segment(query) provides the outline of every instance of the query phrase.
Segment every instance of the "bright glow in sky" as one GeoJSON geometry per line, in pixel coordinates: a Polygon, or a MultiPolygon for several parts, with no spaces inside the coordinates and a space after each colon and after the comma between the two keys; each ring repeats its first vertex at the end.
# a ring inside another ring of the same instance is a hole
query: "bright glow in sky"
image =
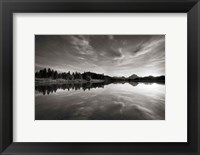
{"type": "Polygon", "coordinates": [[[137,74],[139,76],[147,76],[151,75],[156,76],[165,75],[165,35],[35,35],[35,67],[37,72],[40,69],[47,68],[51,68],[63,72],[84,72],[88,71],[92,72],[99,73],[111,76],[123,76],[127,77],[133,74],[137,74]]]}

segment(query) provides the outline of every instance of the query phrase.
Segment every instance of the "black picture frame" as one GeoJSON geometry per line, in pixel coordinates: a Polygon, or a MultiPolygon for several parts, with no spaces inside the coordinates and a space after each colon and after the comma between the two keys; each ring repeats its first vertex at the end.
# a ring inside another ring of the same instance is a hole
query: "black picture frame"
{"type": "Polygon", "coordinates": [[[170,154],[193,155],[200,154],[200,105],[199,101],[200,97],[199,92],[200,84],[199,80],[200,74],[200,53],[199,55],[200,49],[200,4],[199,0],[81,0],[4,0],[0,0],[0,150],[1,154],[82,154],[124,154],[132,154],[139,155],[148,154],[170,154]],[[188,99],[188,143],[166,143],[168,142],[160,143],[80,143],[31,143],[33,142],[26,143],[18,142],[20,143],[13,142],[13,79],[13,13],[50,13],[48,12],[55,13],[78,12],[80,13],[85,12],[92,13],[96,12],[111,13],[126,13],[130,12],[143,13],[187,13],[188,28],[187,29],[188,41],[187,58],[187,67],[188,73],[187,77],[188,81],[187,83],[188,99]]]}

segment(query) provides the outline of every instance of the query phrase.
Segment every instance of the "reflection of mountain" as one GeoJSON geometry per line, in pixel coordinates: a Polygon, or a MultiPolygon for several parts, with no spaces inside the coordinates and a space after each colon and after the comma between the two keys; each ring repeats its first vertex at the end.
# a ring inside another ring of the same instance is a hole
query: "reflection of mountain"
{"type": "Polygon", "coordinates": [[[49,94],[57,91],[57,89],[62,89],[73,90],[77,90],[81,89],[85,91],[85,90],[89,90],[95,88],[104,88],[104,85],[107,85],[112,83],[115,84],[121,83],[120,84],[128,83],[132,85],[133,86],[137,86],[138,82],[142,82],[146,84],[149,83],[159,83],[164,84],[165,82],[165,76],[161,76],[155,77],[151,76],[143,77],[139,77],[135,74],[134,74],[127,78],[123,76],[119,77],[113,77],[102,74],[99,74],[91,72],[86,72],[82,73],[74,72],[73,73],[67,72],[59,73],[49,68],[49,69],[44,68],[44,69],[39,71],[35,73],[35,90],[41,92],[45,95],[45,94],[49,94]]]}
{"type": "MultiPolygon", "coordinates": [[[[71,90],[77,91],[75,90],[82,90],[84,91],[92,89],[100,88],[104,88],[105,85],[114,84],[123,84],[128,83],[134,87],[138,85],[140,83],[136,82],[129,82],[123,81],[121,82],[105,83],[106,82],[97,83],[93,83],[89,82],[85,83],[78,83],[62,84],[55,84],[41,85],[37,85],[35,86],[35,90],[43,94],[44,95],[48,95],[52,93],[56,93],[58,89],[66,90],[70,91],[71,90]]],[[[141,82],[145,84],[150,84],[154,83],[154,82],[141,82]]],[[[163,83],[157,82],[155,82],[156,83],[162,84],[163,83]]]]}
{"type": "Polygon", "coordinates": [[[137,86],[139,84],[136,82],[128,82],[129,84],[133,86],[137,86]]]}

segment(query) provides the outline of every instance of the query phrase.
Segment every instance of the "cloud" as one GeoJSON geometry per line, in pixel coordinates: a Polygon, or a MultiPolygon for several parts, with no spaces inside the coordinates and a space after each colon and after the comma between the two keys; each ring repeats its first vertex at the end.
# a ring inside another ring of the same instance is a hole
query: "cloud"
{"type": "Polygon", "coordinates": [[[79,53],[84,55],[87,54],[85,55],[92,54],[93,54],[93,49],[89,42],[89,40],[83,36],[70,36],[71,42],[72,46],[73,44],[74,49],[76,49],[78,53],[79,51],[79,53]]]}
{"type": "Polygon", "coordinates": [[[67,71],[80,71],[78,72],[90,71],[99,73],[103,73],[112,76],[129,76],[133,74],[144,76],[149,74],[157,76],[165,74],[165,35],[37,35],[35,39],[36,49],[35,47],[35,51],[36,57],[35,62],[38,70],[42,66],[49,66],[54,69],[57,69],[67,71]]]}

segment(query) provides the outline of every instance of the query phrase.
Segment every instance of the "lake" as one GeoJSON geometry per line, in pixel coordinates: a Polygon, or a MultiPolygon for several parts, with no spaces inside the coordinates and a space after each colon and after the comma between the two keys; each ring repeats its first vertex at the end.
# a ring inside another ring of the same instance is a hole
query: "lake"
{"type": "Polygon", "coordinates": [[[100,83],[71,84],[54,85],[38,86],[35,87],[35,119],[38,120],[165,120],[165,84],[155,83],[143,83],[127,82],[125,83],[112,83],[107,85],[100,83]]]}

